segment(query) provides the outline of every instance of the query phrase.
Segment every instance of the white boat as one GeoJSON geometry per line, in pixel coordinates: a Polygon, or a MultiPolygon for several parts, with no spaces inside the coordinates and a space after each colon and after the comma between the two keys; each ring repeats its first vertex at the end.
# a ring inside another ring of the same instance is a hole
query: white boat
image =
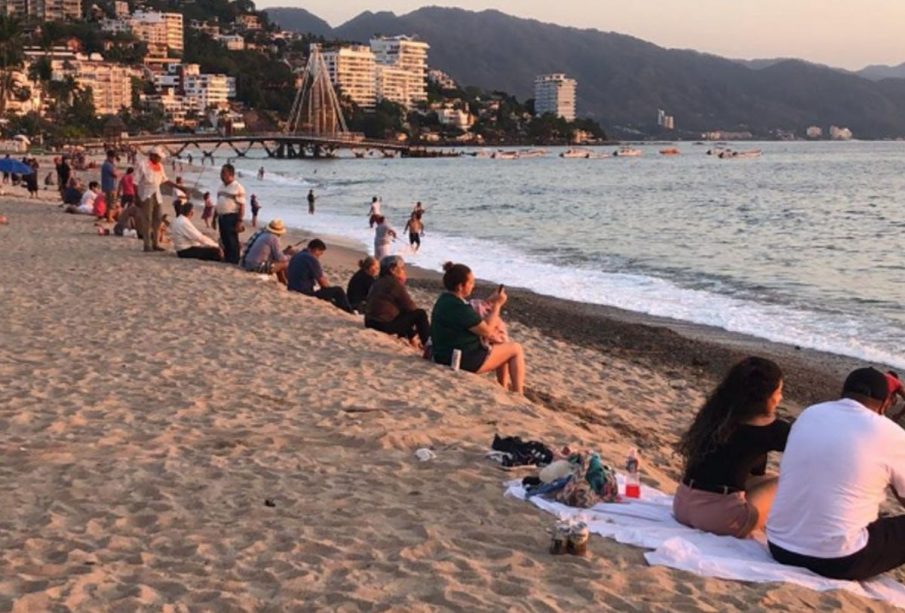
{"type": "Polygon", "coordinates": [[[528,159],[544,157],[547,155],[547,151],[543,149],[533,149],[525,151],[519,151],[519,159],[528,159]]]}
{"type": "Polygon", "coordinates": [[[590,159],[592,152],[586,149],[571,148],[561,153],[560,152],[560,157],[568,159],[590,159]]]}
{"type": "Polygon", "coordinates": [[[620,149],[614,151],[613,156],[618,157],[640,157],[642,154],[641,150],[630,147],[620,147],[620,149]]]}
{"type": "Polygon", "coordinates": [[[519,151],[507,151],[499,150],[501,151],[494,152],[491,156],[492,159],[513,160],[519,158],[519,151]]]}

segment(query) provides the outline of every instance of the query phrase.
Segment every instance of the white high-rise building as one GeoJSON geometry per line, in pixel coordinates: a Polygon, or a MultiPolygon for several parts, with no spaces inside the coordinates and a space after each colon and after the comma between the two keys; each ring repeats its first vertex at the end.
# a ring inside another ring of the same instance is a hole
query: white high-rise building
{"type": "Polygon", "coordinates": [[[551,113],[568,121],[574,121],[576,117],[576,97],[577,81],[569,78],[564,74],[558,73],[536,76],[535,81],[535,115],[539,117],[547,113],[551,113]]]}
{"type": "Polygon", "coordinates": [[[386,99],[400,104],[408,108],[419,102],[427,101],[428,50],[430,45],[407,36],[371,38],[370,47],[375,57],[377,65],[385,68],[378,71],[377,78],[378,100],[386,99]],[[405,76],[407,83],[403,85],[399,81],[405,76]]]}
{"type": "Polygon", "coordinates": [[[370,109],[374,108],[377,100],[377,89],[376,62],[374,54],[368,46],[350,46],[325,51],[321,54],[323,58],[333,85],[340,88],[341,95],[346,96],[361,108],[370,109]]]}
{"type": "Polygon", "coordinates": [[[132,77],[135,76],[135,71],[123,65],[93,60],[78,62],[76,80],[81,88],[91,88],[96,115],[116,114],[123,108],[132,108],[132,77]]]}

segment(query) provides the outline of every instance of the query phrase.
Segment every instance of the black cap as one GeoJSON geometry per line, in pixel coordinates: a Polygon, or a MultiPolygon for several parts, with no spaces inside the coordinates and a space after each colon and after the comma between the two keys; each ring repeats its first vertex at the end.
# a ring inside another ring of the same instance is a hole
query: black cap
{"type": "Polygon", "coordinates": [[[888,398],[889,392],[889,388],[886,376],[880,371],[874,368],[867,367],[855,370],[850,373],[845,381],[842,392],[843,396],[851,394],[856,394],[877,400],[884,401],[888,398]]]}

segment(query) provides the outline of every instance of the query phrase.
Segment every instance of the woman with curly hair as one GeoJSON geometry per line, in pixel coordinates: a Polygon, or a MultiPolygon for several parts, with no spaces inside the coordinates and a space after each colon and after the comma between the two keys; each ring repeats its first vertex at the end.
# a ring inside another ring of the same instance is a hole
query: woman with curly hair
{"type": "Polygon", "coordinates": [[[777,477],[765,475],[768,451],[784,451],[791,424],[776,417],[776,409],[782,399],[783,379],[779,366],[770,360],[751,356],[735,365],[699,410],[691,426],[679,442],[677,449],[684,459],[684,476],[674,498],[673,512],[678,521],[688,526],[717,534],[745,538],[754,530],[763,529],[776,491],[777,477]]]}

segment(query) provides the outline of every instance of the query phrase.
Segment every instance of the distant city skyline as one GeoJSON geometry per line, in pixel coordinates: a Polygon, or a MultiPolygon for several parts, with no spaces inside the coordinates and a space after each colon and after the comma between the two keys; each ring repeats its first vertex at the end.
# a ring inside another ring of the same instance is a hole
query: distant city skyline
{"type": "Polygon", "coordinates": [[[259,9],[278,6],[293,6],[306,9],[336,27],[364,11],[390,11],[401,15],[429,5],[453,6],[475,11],[494,9],[513,15],[562,25],[628,34],[664,47],[692,49],[738,59],[789,57],[855,70],[874,63],[895,65],[905,62],[905,46],[902,42],[901,27],[905,22],[905,0],[596,0],[590,9],[588,0],[564,0],[554,3],[543,0],[342,0],[262,0],[256,3],[259,9]]]}

